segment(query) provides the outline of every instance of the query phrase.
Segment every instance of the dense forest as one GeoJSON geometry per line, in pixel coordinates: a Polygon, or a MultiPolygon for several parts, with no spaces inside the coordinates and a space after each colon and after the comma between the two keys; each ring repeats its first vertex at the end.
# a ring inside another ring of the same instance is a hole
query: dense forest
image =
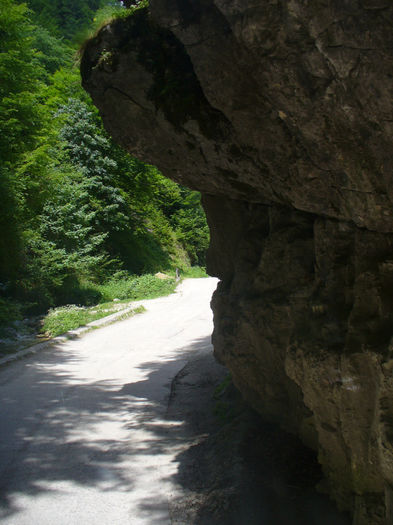
{"type": "Polygon", "coordinates": [[[100,300],[96,285],[113,279],[204,264],[204,256],[208,241],[208,231],[198,194],[182,187],[163,177],[158,170],[131,157],[114,144],[104,130],[97,112],[80,85],[77,51],[89,35],[112,16],[124,16],[129,10],[120,2],[100,0],[30,0],[26,3],[10,0],[0,0],[0,188],[2,199],[0,214],[0,324],[14,315],[38,313],[57,305],[72,303],[86,304],[100,300]]]}

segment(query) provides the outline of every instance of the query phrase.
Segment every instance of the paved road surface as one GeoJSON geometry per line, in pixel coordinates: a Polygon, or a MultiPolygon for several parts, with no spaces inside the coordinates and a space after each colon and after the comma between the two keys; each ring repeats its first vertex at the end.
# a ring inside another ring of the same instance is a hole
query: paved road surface
{"type": "Polygon", "coordinates": [[[177,438],[176,428],[182,425],[181,419],[169,420],[165,417],[172,380],[185,365],[188,357],[196,352],[209,352],[213,318],[208,303],[217,283],[215,279],[184,280],[175,295],[146,302],[147,312],[122,322],[91,332],[79,339],[60,343],[52,348],[0,368],[1,417],[0,422],[0,520],[2,524],[25,525],[143,525],[169,525],[168,500],[174,490],[173,477],[177,468],[176,457],[184,447],[184,442],[177,438]]]}

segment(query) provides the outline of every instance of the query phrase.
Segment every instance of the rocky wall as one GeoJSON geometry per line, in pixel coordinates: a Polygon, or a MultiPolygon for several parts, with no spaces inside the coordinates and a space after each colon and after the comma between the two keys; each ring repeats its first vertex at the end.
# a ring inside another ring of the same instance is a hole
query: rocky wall
{"type": "Polygon", "coordinates": [[[259,411],[297,434],[317,451],[326,476],[326,487],[340,507],[351,510],[356,525],[393,523],[393,349],[391,341],[393,329],[393,5],[386,0],[150,0],[150,9],[142,9],[103,28],[85,47],[81,65],[83,83],[100,110],[106,126],[116,140],[136,156],[159,167],[170,178],[201,191],[212,237],[208,260],[209,271],[222,279],[212,303],[215,315],[214,347],[217,358],[231,370],[234,380],[246,399],[259,411]]]}
{"type": "Polygon", "coordinates": [[[259,412],[301,436],[304,442],[317,451],[327,479],[324,489],[334,497],[340,508],[350,510],[354,515],[356,524],[385,523],[385,493],[390,494],[392,479],[393,354],[390,342],[393,324],[391,302],[393,287],[392,234],[374,234],[349,224],[283,208],[242,204],[246,218],[233,247],[223,246],[222,239],[229,239],[239,221],[236,214],[240,203],[205,196],[205,207],[213,227],[212,244],[209,256],[210,268],[223,279],[213,299],[215,318],[214,346],[217,358],[230,368],[235,382],[245,397],[259,412]],[[223,253],[232,263],[232,268],[221,271],[223,253]]]}

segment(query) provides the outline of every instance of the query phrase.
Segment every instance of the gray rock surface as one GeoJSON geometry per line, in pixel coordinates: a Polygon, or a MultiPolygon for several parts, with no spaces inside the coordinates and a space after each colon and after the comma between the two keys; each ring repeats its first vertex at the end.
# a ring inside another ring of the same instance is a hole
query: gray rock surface
{"type": "Polygon", "coordinates": [[[212,234],[208,270],[222,280],[214,299],[216,357],[228,367],[246,399],[261,413],[299,435],[317,451],[327,479],[327,487],[341,508],[351,510],[356,525],[393,523],[393,360],[391,340],[393,333],[393,168],[393,5],[386,0],[262,0],[150,0],[150,11],[143,9],[102,29],[85,47],[81,65],[84,87],[90,92],[114,138],[135,156],[158,166],[166,176],[201,191],[212,234]]]}

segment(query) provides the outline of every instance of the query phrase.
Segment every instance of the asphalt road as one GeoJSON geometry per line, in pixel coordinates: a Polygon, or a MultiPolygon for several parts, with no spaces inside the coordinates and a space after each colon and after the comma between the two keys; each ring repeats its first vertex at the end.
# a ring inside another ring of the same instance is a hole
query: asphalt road
{"type": "Polygon", "coordinates": [[[173,378],[183,369],[192,355],[211,352],[212,314],[208,303],[218,281],[212,278],[185,280],[174,295],[146,302],[147,313],[91,332],[80,338],[57,344],[53,347],[0,368],[1,417],[0,422],[0,520],[2,524],[25,525],[120,525],[127,524],[165,525],[171,523],[167,504],[176,491],[174,480],[178,466],[177,459],[188,445],[177,430],[183,426],[181,412],[168,419],[167,409],[173,378]]]}

